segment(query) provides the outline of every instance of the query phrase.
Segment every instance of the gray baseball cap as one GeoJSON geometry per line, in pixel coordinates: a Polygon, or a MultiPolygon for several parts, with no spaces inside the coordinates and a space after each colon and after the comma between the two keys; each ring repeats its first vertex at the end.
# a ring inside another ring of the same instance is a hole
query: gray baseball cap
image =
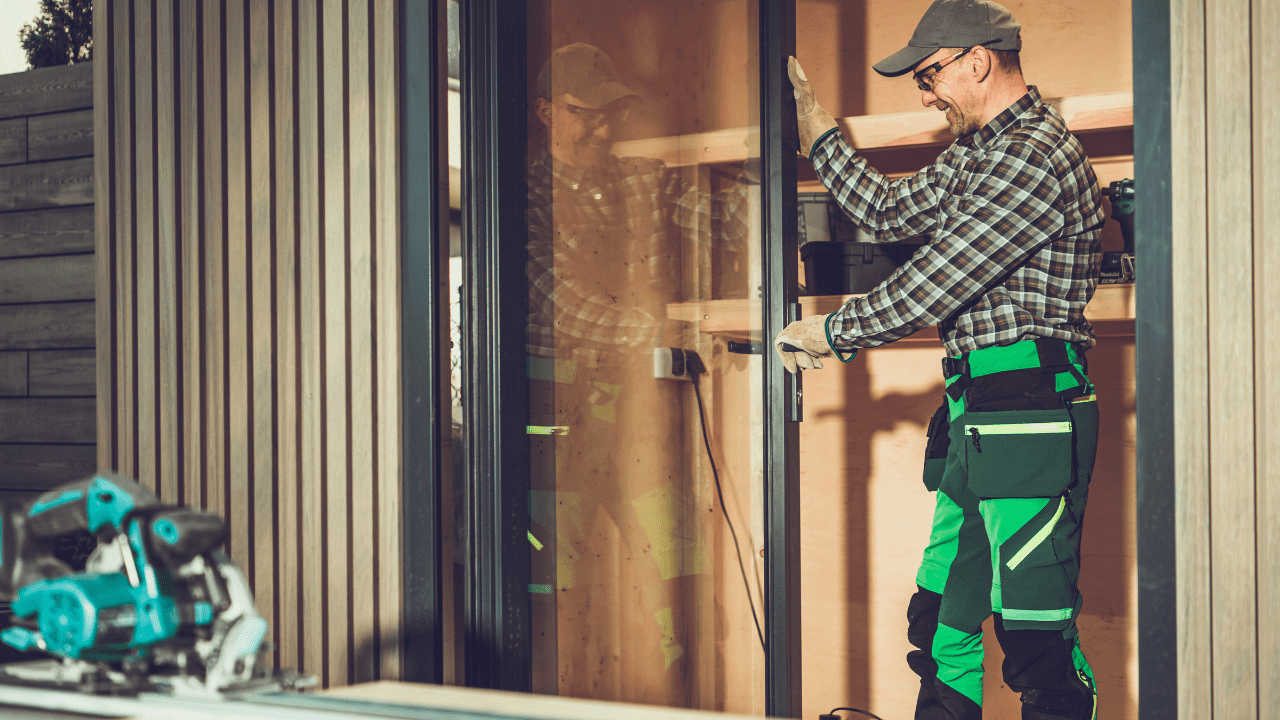
{"type": "Polygon", "coordinates": [[[557,49],[544,64],[537,78],[535,89],[538,97],[549,98],[566,92],[593,107],[603,106],[621,98],[639,94],[620,82],[614,64],[608,55],[594,46],[584,43],[576,43],[557,49]]]}
{"type": "Polygon", "coordinates": [[[889,77],[896,77],[910,72],[922,61],[941,48],[966,48],[979,45],[995,50],[1021,50],[1020,25],[1006,8],[988,0],[935,0],[924,14],[907,46],[873,66],[879,74],[889,77]]]}

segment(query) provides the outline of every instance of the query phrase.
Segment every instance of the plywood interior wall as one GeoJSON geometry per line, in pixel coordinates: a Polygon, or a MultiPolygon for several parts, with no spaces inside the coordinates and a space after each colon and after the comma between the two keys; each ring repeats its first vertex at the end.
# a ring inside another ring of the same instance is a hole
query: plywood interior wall
{"type": "Polygon", "coordinates": [[[400,578],[399,514],[400,472],[396,3],[359,0],[100,0],[95,3],[95,105],[97,213],[98,465],[135,476],[167,502],[206,508],[225,517],[231,528],[228,550],[253,584],[258,609],[270,622],[277,664],[317,676],[327,685],[399,676],[400,578]]]}
{"type": "Polygon", "coordinates": [[[1273,276],[1280,268],[1276,228],[1280,218],[1280,116],[1269,99],[1271,80],[1280,69],[1280,53],[1273,29],[1280,24],[1280,7],[1265,0],[1217,2],[1178,0],[1171,4],[1172,94],[1173,294],[1177,573],[1178,717],[1183,718],[1270,718],[1280,716],[1280,628],[1275,616],[1280,603],[1280,475],[1276,464],[1280,454],[1280,288],[1273,276]]]}

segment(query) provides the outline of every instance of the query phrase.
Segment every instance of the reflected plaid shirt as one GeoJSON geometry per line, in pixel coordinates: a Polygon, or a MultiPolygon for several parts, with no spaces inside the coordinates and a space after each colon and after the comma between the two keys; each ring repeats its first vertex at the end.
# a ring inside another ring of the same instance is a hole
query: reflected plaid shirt
{"type": "Polygon", "coordinates": [[[597,362],[617,362],[616,353],[656,346],[662,333],[665,307],[635,308],[618,302],[626,287],[602,292],[596,281],[600,268],[594,267],[601,242],[647,244],[638,254],[648,258],[648,267],[634,267],[626,282],[674,283],[680,251],[719,240],[734,250],[742,248],[747,234],[746,183],[741,180],[729,190],[712,194],[688,182],[681,170],[649,158],[611,156],[605,167],[588,172],[545,155],[529,167],[527,216],[529,224],[528,264],[529,304],[528,353],[538,357],[576,357],[597,362]]]}
{"type": "Polygon", "coordinates": [[[1056,338],[1090,347],[1095,344],[1092,328],[1082,314],[1098,283],[1103,215],[1097,180],[1078,140],[1070,134],[1060,113],[1042,102],[1036,87],[1030,87],[1028,93],[971,136],[957,140],[930,166],[909,177],[891,181],[867,165],[836,131],[821,139],[811,156],[817,175],[849,217],[874,234],[876,242],[894,242],[923,236],[932,238],[913,258],[867,295],[851,299],[828,321],[833,343],[840,350],[883,345],[937,323],[948,354],[954,356],[977,349],[1039,337],[1056,338]]]}

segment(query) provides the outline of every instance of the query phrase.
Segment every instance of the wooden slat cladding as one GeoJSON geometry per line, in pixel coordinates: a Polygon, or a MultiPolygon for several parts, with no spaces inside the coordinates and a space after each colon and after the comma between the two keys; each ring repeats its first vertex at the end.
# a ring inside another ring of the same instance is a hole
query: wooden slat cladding
{"type": "Polygon", "coordinates": [[[1277,114],[1267,98],[1268,74],[1280,70],[1272,29],[1280,18],[1275,0],[1180,0],[1171,5],[1173,251],[1177,557],[1179,718],[1271,718],[1280,713],[1280,637],[1275,618],[1280,562],[1276,559],[1278,490],[1276,463],[1280,433],[1280,332],[1280,289],[1272,278],[1280,266],[1274,227],[1279,204],[1277,114]]]}
{"type": "Polygon", "coordinates": [[[397,199],[396,4],[369,0],[99,0],[95,5],[95,52],[101,68],[94,127],[99,199],[97,222],[99,329],[100,458],[104,465],[135,475],[167,500],[201,506],[225,516],[231,528],[228,551],[253,584],[259,610],[271,622],[277,664],[317,675],[328,685],[399,676],[400,566],[399,309],[397,199]]]}

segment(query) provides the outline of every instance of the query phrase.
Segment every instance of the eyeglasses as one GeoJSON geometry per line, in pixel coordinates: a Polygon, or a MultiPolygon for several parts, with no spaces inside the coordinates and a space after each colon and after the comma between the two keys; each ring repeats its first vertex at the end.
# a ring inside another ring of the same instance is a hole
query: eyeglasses
{"type": "Polygon", "coordinates": [[[944,68],[948,66],[977,46],[972,46],[955,54],[946,59],[934,63],[913,74],[913,78],[916,82],[919,88],[924,92],[932,92],[933,88],[933,81],[937,74],[944,68]]]}
{"type": "Polygon", "coordinates": [[[605,125],[617,125],[625,122],[629,115],[630,108],[625,106],[609,110],[588,108],[574,105],[561,101],[566,110],[588,127],[593,129],[605,125]]]}

